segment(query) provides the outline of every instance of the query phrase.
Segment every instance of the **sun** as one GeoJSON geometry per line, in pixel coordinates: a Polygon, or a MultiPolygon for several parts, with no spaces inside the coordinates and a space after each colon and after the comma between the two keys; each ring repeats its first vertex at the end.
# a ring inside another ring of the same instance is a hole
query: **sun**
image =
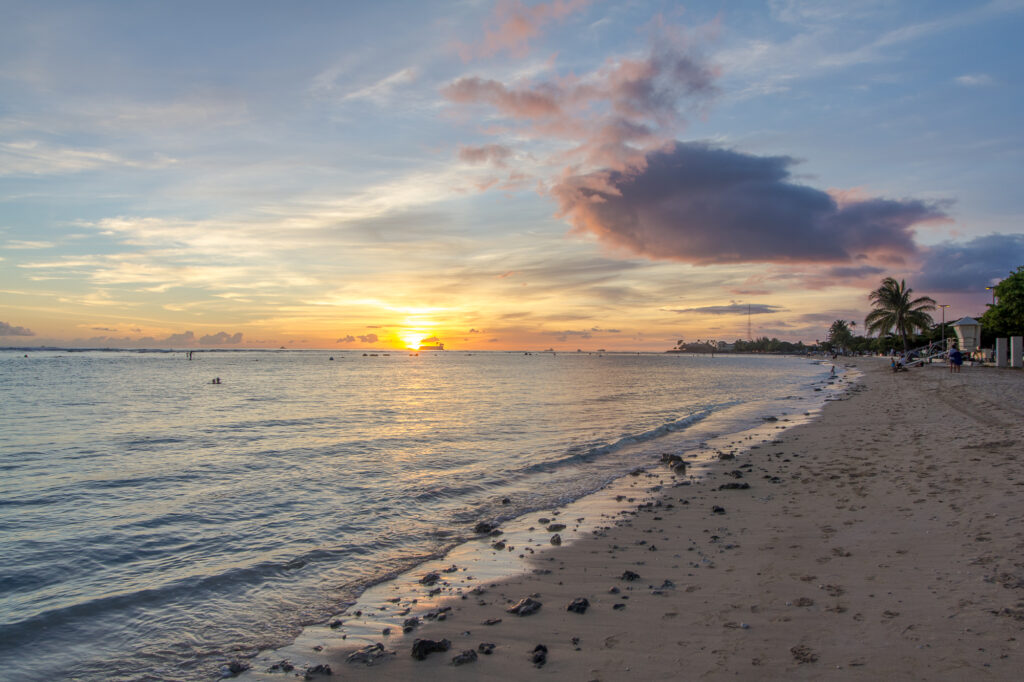
{"type": "Polygon", "coordinates": [[[405,332],[399,335],[399,337],[407,349],[418,349],[421,344],[422,339],[426,337],[426,333],[415,331],[411,331],[409,332],[405,332]]]}

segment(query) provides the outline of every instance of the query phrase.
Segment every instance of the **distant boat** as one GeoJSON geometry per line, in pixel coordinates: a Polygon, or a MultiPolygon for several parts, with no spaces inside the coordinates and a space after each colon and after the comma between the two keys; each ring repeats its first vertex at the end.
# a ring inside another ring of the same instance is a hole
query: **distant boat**
{"type": "Polygon", "coordinates": [[[418,351],[444,351],[444,343],[438,343],[433,345],[423,345],[419,346],[418,351]]]}

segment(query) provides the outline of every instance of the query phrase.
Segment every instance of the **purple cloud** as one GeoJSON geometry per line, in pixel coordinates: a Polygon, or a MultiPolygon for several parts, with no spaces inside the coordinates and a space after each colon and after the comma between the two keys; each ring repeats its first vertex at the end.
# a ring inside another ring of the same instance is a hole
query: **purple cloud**
{"type": "Polygon", "coordinates": [[[946,242],[927,248],[921,267],[921,276],[915,281],[915,288],[932,292],[977,292],[1004,278],[1018,266],[1024,264],[1024,234],[992,234],[975,238],[965,243],[946,242]]]}
{"type": "Polygon", "coordinates": [[[6,322],[0,321],[0,336],[34,336],[35,333],[24,327],[18,326],[14,326],[6,322]]]}
{"type": "Polygon", "coordinates": [[[792,182],[789,169],[796,161],[786,156],[756,156],[700,143],[676,142],[647,154],[642,165],[626,171],[608,170],[566,177],[552,190],[560,205],[560,215],[567,217],[577,230],[595,234],[602,242],[646,257],[702,264],[756,262],[846,263],[868,255],[893,264],[917,252],[912,228],[917,224],[947,218],[939,206],[915,200],[869,199],[841,204],[824,191],[792,182]]]}
{"type": "Polygon", "coordinates": [[[203,336],[199,339],[199,343],[203,345],[214,345],[237,344],[242,341],[243,334],[240,332],[230,335],[222,331],[216,334],[203,336]]]}

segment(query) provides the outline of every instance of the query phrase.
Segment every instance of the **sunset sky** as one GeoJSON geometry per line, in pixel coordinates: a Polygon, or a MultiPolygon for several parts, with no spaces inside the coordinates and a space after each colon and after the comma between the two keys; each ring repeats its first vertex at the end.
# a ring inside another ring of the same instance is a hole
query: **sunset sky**
{"type": "Polygon", "coordinates": [[[749,307],[754,335],[814,342],[837,317],[863,323],[869,290],[888,274],[950,306],[947,319],[983,312],[988,286],[1024,263],[1024,53],[1024,2],[841,1],[675,2],[556,0],[549,2],[0,2],[0,346],[403,348],[434,336],[453,349],[663,350],[679,340],[746,338],[749,307]]]}

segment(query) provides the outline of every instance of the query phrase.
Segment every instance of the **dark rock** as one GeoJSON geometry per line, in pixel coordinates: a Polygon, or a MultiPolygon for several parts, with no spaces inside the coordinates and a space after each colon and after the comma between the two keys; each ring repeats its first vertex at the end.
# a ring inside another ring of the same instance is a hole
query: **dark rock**
{"type": "Polygon", "coordinates": [[[390,627],[386,627],[382,629],[382,635],[385,636],[389,636],[391,633],[392,629],[390,627]]]}
{"type": "Polygon", "coordinates": [[[635,581],[640,579],[640,575],[630,570],[625,570],[620,579],[627,581],[635,581]]]}
{"type": "Polygon", "coordinates": [[[457,666],[476,661],[478,657],[477,652],[471,649],[468,649],[457,655],[452,660],[453,665],[457,666]]]}
{"type": "Polygon", "coordinates": [[[501,535],[503,535],[503,531],[499,529],[496,529],[491,531],[489,535],[492,537],[497,537],[501,535]]]}
{"type": "Polygon", "coordinates": [[[294,665],[286,659],[278,662],[269,667],[269,671],[274,672],[279,671],[286,672],[290,672],[294,669],[294,665]]]}
{"type": "Polygon", "coordinates": [[[498,618],[496,619],[489,619],[483,622],[482,624],[486,626],[489,626],[498,624],[502,622],[502,619],[498,618]]]}
{"type": "Polygon", "coordinates": [[[556,533],[551,537],[550,542],[551,544],[556,546],[561,545],[562,541],[560,535],[556,533]]]}
{"type": "Polygon", "coordinates": [[[629,472],[630,477],[631,476],[639,476],[644,474],[645,470],[642,468],[637,468],[629,472]]]}
{"type": "Polygon", "coordinates": [[[542,603],[530,597],[527,597],[522,599],[512,607],[506,610],[510,613],[521,616],[525,616],[530,615],[540,610],[542,603]]]}
{"type": "Polygon", "coordinates": [[[427,639],[417,639],[413,642],[411,655],[418,660],[423,660],[431,653],[448,651],[451,645],[450,641],[446,639],[438,641],[427,639]]]}
{"type": "Polygon", "coordinates": [[[249,669],[250,665],[242,661],[234,660],[221,667],[221,671],[222,677],[229,677],[236,676],[249,669]]]}
{"type": "Polygon", "coordinates": [[[368,645],[350,654],[346,658],[346,662],[351,663],[362,663],[366,665],[372,665],[379,659],[393,652],[388,652],[385,648],[383,644],[379,643],[368,645]]]}
{"type": "Polygon", "coordinates": [[[333,674],[330,666],[326,664],[318,664],[306,668],[304,676],[306,680],[312,679],[312,675],[323,675],[330,676],[333,674]]]}
{"type": "MultiPolygon", "coordinates": [[[[731,483],[723,484],[718,487],[719,490],[745,489],[749,489],[750,487],[749,483],[744,482],[740,483],[733,482],[731,483]]],[[[715,512],[718,513],[725,513],[724,512],[715,512]]]]}
{"type": "Polygon", "coordinates": [[[406,619],[403,623],[403,632],[406,633],[410,632],[413,629],[421,624],[420,618],[416,617],[406,619]]]}
{"type": "Polygon", "coordinates": [[[506,547],[506,543],[503,541],[498,541],[492,544],[492,548],[499,551],[504,550],[506,547]]]}
{"type": "Polygon", "coordinates": [[[434,584],[440,580],[440,575],[435,572],[430,572],[420,578],[419,583],[430,586],[434,584]]]}
{"type": "Polygon", "coordinates": [[[724,508],[720,506],[716,505],[714,505],[712,509],[712,513],[717,514],[725,514],[726,512],[724,508]]]}
{"type": "Polygon", "coordinates": [[[682,463],[682,459],[679,455],[668,453],[662,453],[660,461],[671,466],[677,463],[682,463]]]}
{"type": "Polygon", "coordinates": [[[608,592],[611,594],[619,594],[621,590],[617,587],[614,586],[610,588],[608,592]]]}
{"type": "Polygon", "coordinates": [[[506,505],[510,504],[511,502],[510,498],[507,497],[502,499],[501,504],[506,505]]]}
{"type": "Polygon", "coordinates": [[[621,610],[626,608],[626,604],[622,603],[617,603],[613,605],[613,610],[621,610]]]}
{"type": "Polygon", "coordinates": [[[673,472],[681,475],[686,473],[687,465],[686,461],[679,461],[671,465],[673,472]]]}
{"type": "Polygon", "coordinates": [[[493,524],[489,522],[482,521],[476,524],[473,530],[474,533],[479,534],[488,534],[497,527],[497,524],[493,524]]]}
{"type": "Polygon", "coordinates": [[[659,589],[675,589],[675,584],[671,580],[665,579],[659,589]]]}
{"type": "Polygon", "coordinates": [[[445,573],[453,573],[458,571],[458,566],[453,564],[447,568],[443,569],[444,574],[445,573]]]}
{"type": "Polygon", "coordinates": [[[799,645],[791,648],[790,651],[796,661],[801,664],[806,663],[812,663],[818,660],[818,656],[808,647],[804,645],[799,645]]]}
{"type": "Polygon", "coordinates": [[[766,422],[777,422],[778,418],[774,416],[765,416],[761,419],[766,422]]]}
{"type": "Polygon", "coordinates": [[[743,472],[738,469],[737,470],[733,470],[729,472],[726,474],[734,478],[739,479],[743,477],[743,472]]]}
{"type": "Polygon", "coordinates": [[[542,644],[538,644],[533,651],[531,660],[536,667],[543,667],[546,663],[548,650],[546,646],[542,644]]]}
{"type": "Polygon", "coordinates": [[[559,523],[552,523],[547,526],[546,530],[553,533],[558,532],[565,529],[567,525],[559,523]]]}
{"type": "Polygon", "coordinates": [[[550,523],[550,519],[545,517],[542,517],[538,519],[538,523],[542,524],[546,524],[550,523]]]}
{"type": "Polygon", "coordinates": [[[585,598],[577,598],[567,606],[567,611],[580,614],[584,614],[589,607],[589,601],[585,598]]]}
{"type": "Polygon", "coordinates": [[[478,651],[485,655],[491,655],[493,652],[496,646],[494,643],[485,642],[478,645],[478,651]]]}
{"type": "Polygon", "coordinates": [[[342,626],[345,622],[341,619],[333,619],[329,624],[330,629],[336,629],[342,626]]]}

